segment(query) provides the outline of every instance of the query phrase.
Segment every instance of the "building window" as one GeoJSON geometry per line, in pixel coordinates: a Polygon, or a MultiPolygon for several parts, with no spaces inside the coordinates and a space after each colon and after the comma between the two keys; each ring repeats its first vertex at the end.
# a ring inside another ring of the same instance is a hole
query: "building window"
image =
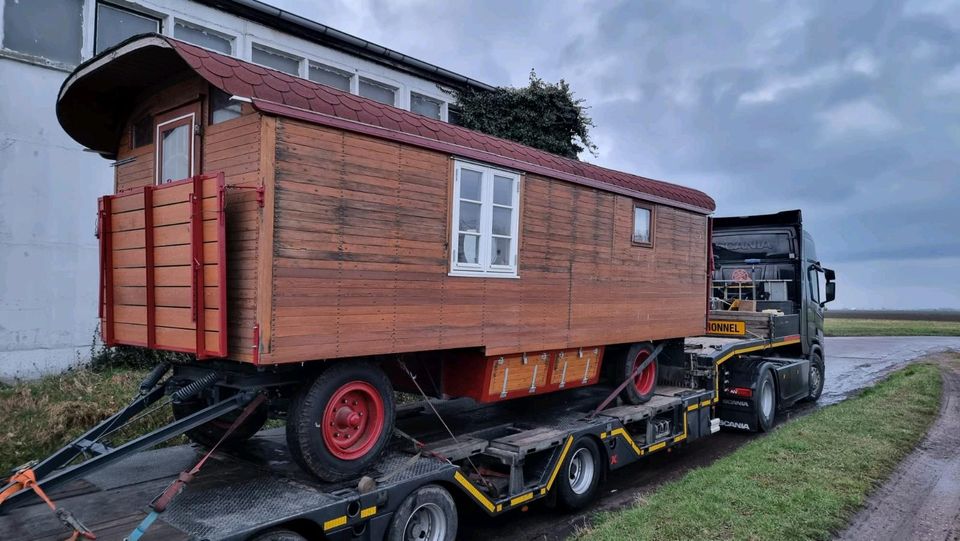
{"type": "Polygon", "coordinates": [[[74,65],[80,63],[82,43],[82,16],[83,0],[3,0],[3,48],[9,50],[56,62],[74,65]]]}
{"type": "Polygon", "coordinates": [[[232,96],[218,89],[211,86],[210,105],[210,124],[215,124],[233,119],[242,115],[242,107],[240,102],[232,99],[232,96]]]}
{"type": "Polygon", "coordinates": [[[228,55],[233,54],[233,49],[232,38],[202,27],[186,23],[179,20],[175,22],[174,31],[174,37],[187,42],[228,55]]]}
{"type": "Polygon", "coordinates": [[[312,81],[346,92],[350,92],[351,81],[353,75],[349,72],[327,66],[316,64],[310,64],[308,78],[312,81]]]}
{"type": "Polygon", "coordinates": [[[135,35],[161,31],[161,21],[157,18],[153,17],[104,3],[98,3],[96,15],[95,46],[95,53],[97,54],[135,35]]]}
{"type": "Polygon", "coordinates": [[[300,60],[299,58],[254,44],[252,48],[252,54],[251,59],[255,63],[275,69],[295,76],[299,76],[299,68],[300,60]]]}
{"type": "Polygon", "coordinates": [[[653,213],[652,208],[635,203],[634,212],[632,242],[637,245],[652,246],[652,219],[653,213]]]}
{"type": "Polygon", "coordinates": [[[460,109],[455,107],[451,105],[448,105],[447,121],[452,124],[460,126],[462,125],[462,115],[460,109]]]}
{"type": "Polygon", "coordinates": [[[193,175],[194,153],[194,126],[196,117],[194,112],[187,113],[181,108],[181,114],[174,112],[170,114],[171,118],[157,124],[156,132],[157,148],[157,184],[163,184],[187,178],[193,175]]]}
{"type": "Polygon", "coordinates": [[[441,120],[441,115],[442,101],[423,95],[411,92],[410,111],[438,120],[441,120]]]}
{"type": "Polygon", "coordinates": [[[517,277],[519,174],[466,162],[456,161],[455,166],[452,239],[451,262],[451,275],[517,277]]]}
{"type": "Polygon", "coordinates": [[[132,133],[131,144],[132,148],[138,148],[153,143],[153,132],[154,120],[151,115],[147,115],[135,122],[132,128],[132,133]]]}
{"type": "Polygon", "coordinates": [[[395,106],[396,101],[396,96],[397,88],[372,80],[361,78],[359,82],[359,95],[387,105],[395,106]]]}

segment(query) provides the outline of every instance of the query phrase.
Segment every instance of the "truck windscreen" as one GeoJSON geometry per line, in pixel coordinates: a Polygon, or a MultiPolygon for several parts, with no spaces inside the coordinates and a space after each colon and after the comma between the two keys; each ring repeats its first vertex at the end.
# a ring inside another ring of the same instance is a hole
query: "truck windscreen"
{"type": "Polygon", "coordinates": [[[742,232],[734,233],[720,233],[714,232],[713,243],[714,255],[722,261],[742,261],[748,259],[768,259],[793,257],[795,253],[791,237],[786,233],[759,232],[755,233],[742,232]]]}

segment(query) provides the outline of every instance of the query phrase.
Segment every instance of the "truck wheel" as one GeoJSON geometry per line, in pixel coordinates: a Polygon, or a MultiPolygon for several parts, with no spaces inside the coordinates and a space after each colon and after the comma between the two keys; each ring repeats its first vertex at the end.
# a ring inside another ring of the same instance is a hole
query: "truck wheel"
{"type": "MultiPolygon", "coordinates": [[[[656,387],[658,372],[658,360],[654,360],[651,364],[628,384],[620,394],[621,399],[628,404],[642,404],[647,402],[653,397],[656,387]]],[[[628,348],[625,355],[616,361],[614,375],[616,386],[631,376],[634,370],[647,359],[654,349],[650,343],[637,343],[628,348]]]]}
{"type": "Polygon", "coordinates": [[[368,362],[344,361],[329,366],[311,383],[304,386],[294,399],[289,410],[286,427],[286,437],[293,459],[307,471],[326,481],[335,482],[355,477],[369,467],[384,451],[392,436],[395,413],[394,395],[390,382],[380,368],[368,362]]]}
{"type": "Polygon", "coordinates": [[[453,541],[456,537],[458,525],[458,518],[456,506],[449,492],[440,486],[431,484],[421,487],[406,497],[395,512],[386,537],[388,541],[453,541]]]}
{"type": "MultiPolygon", "coordinates": [[[[184,433],[190,440],[203,447],[210,448],[217,444],[243,410],[243,408],[239,408],[184,433]]],[[[264,426],[269,416],[269,409],[265,403],[256,409],[240,424],[223,444],[227,446],[235,445],[244,442],[253,436],[264,426]]],[[[211,405],[207,400],[201,397],[194,397],[193,399],[179,403],[171,403],[173,416],[178,421],[211,405]]]]}
{"type": "Polygon", "coordinates": [[[260,534],[250,540],[251,541],[307,541],[307,538],[293,531],[284,529],[273,529],[260,534]]]}
{"type": "Polygon", "coordinates": [[[759,431],[768,432],[773,426],[776,413],[776,390],[773,376],[770,370],[764,370],[757,383],[756,400],[756,407],[758,419],[758,425],[759,431]]]}
{"type": "Polygon", "coordinates": [[[588,437],[582,437],[573,444],[564,462],[561,466],[558,478],[557,495],[557,503],[562,507],[568,510],[574,510],[582,508],[590,503],[598,494],[602,468],[604,463],[601,459],[599,448],[594,440],[588,437]]]}
{"type": "Polygon", "coordinates": [[[812,351],[809,357],[810,363],[810,371],[809,375],[810,387],[810,394],[804,401],[814,402],[818,400],[822,393],[825,381],[825,375],[824,362],[819,351],[812,351]]]}

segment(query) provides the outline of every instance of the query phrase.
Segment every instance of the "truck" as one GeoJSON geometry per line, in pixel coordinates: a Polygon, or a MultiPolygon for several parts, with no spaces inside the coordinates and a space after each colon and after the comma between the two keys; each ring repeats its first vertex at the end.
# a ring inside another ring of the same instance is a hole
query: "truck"
{"type": "Polygon", "coordinates": [[[294,541],[310,539],[371,539],[453,541],[462,512],[478,512],[494,518],[539,504],[570,511],[588,506],[599,494],[604,479],[620,468],[629,467],[654,454],[709,437],[723,429],[761,431],[773,428],[777,413],[801,401],[817,401],[825,380],[822,308],[835,297],[835,273],[817,261],[813,239],[803,228],[800,210],[766,215],[713,219],[710,332],[656,348],[660,369],[655,394],[647,403],[633,404],[619,399],[620,389],[630,379],[501,402],[480,403],[472,399],[438,400],[425,397],[398,407],[395,433],[381,461],[361,476],[337,482],[321,481],[295,465],[282,429],[269,429],[252,436],[246,445],[212,455],[213,460],[177,498],[160,506],[152,497],[182,479],[203,452],[190,445],[136,452],[242,407],[234,394],[185,423],[183,419],[113,449],[99,442],[99,436],[143,410],[145,397],[163,396],[164,382],[152,373],[131,405],[32,468],[38,483],[69,514],[54,515],[29,487],[12,493],[0,506],[0,528],[17,539],[62,539],[64,517],[69,530],[95,532],[99,539],[132,539],[294,541]],[[80,453],[93,458],[61,469],[80,453]]]}

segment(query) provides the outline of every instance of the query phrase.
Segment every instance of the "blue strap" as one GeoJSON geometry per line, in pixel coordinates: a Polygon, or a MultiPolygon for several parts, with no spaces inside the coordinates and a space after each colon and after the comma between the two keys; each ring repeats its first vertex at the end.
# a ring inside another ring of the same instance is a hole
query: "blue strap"
{"type": "Polygon", "coordinates": [[[159,515],[158,511],[151,511],[126,539],[125,541],[139,541],[159,515]]]}

